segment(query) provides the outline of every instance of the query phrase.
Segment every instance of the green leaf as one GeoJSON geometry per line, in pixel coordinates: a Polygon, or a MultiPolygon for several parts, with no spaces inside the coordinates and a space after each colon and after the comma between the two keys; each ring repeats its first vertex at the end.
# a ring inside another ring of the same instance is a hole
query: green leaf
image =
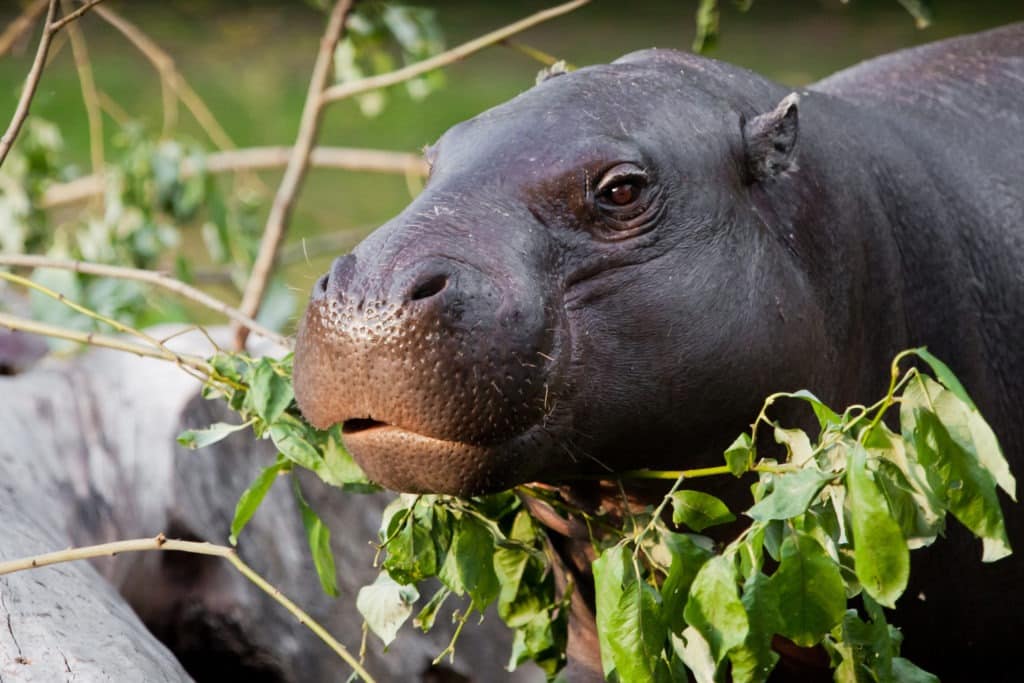
{"type": "Polygon", "coordinates": [[[356,605],[371,631],[381,639],[386,647],[394,641],[398,631],[411,614],[415,603],[420,595],[414,586],[397,584],[386,572],[382,572],[371,585],[362,587],[357,594],[356,605]]]}
{"type": "Polygon", "coordinates": [[[859,581],[866,592],[879,603],[891,608],[906,588],[909,577],[909,550],[898,523],[893,517],[882,491],[867,467],[867,453],[860,444],[855,443],[852,448],[847,471],[848,503],[854,547],[854,566],[859,581]]]}
{"type": "MultiPolygon", "coordinates": [[[[905,390],[901,401],[900,420],[904,439],[914,446],[918,460],[925,470],[932,489],[954,516],[983,541],[983,562],[995,561],[1011,553],[1000,505],[995,489],[997,482],[990,469],[983,466],[971,436],[970,428],[963,419],[962,404],[953,394],[929,378],[919,375],[905,390]]],[[[1003,461],[1002,455],[989,453],[988,458],[1003,461]]]]}
{"type": "Polygon", "coordinates": [[[791,394],[791,397],[806,401],[811,407],[822,429],[831,426],[839,425],[842,421],[841,416],[834,411],[809,391],[805,390],[800,390],[791,394]]]}
{"type": "Polygon", "coordinates": [[[441,586],[434,595],[421,610],[414,620],[414,625],[419,628],[425,633],[431,630],[435,621],[437,614],[444,602],[453,592],[445,586],[441,586]]]}
{"type": "Polygon", "coordinates": [[[271,439],[274,444],[283,455],[296,464],[319,474],[324,464],[319,452],[308,440],[308,432],[307,428],[290,415],[283,415],[270,429],[271,439]]]}
{"type": "Polygon", "coordinates": [[[717,0],[701,0],[696,15],[696,34],[692,46],[694,52],[701,53],[713,48],[717,42],[719,26],[719,13],[717,0]]]}
{"type": "Polygon", "coordinates": [[[795,472],[772,475],[773,488],[771,492],[744,513],[758,521],[781,520],[789,519],[805,512],[827,482],[835,476],[831,473],[823,472],[813,467],[806,467],[795,472]]]}
{"type": "Polygon", "coordinates": [[[684,524],[694,531],[700,532],[709,527],[734,521],[735,517],[721,500],[711,495],[698,491],[689,489],[675,492],[672,496],[673,514],[673,523],[678,524],[684,524]]]}
{"type": "Polygon", "coordinates": [[[710,646],[701,633],[691,626],[686,628],[681,636],[671,635],[670,640],[674,652],[685,664],[694,677],[697,683],[717,683],[716,674],[719,668],[712,655],[710,646]]]}
{"type": "Polygon", "coordinates": [[[739,477],[752,469],[754,458],[754,448],[749,433],[741,433],[726,450],[724,454],[725,461],[731,472],[734,476],[739,477]]]}
{"type": "Polygon", "coordinates": [[[694,542],[689,535],[664,532],[662,537],[671,555],[669,570],[661,589],[664,613],[668,627],[672,632],[680,634],[685,626],[684,611],[693,581],[702,566],[712,556],[712,552],[694,542]]]}
{"type": "MultiPolygon", "coordinates": [[[[388,529],[389,540],[385,546],[387,553],[382,567],[400,584],[414,584],[424,579],[438,575],[439,559],[435,542],[434,515],[420,514],[418,508],[414,508],[405,513],[398,511],[391,519],[391,523],[401,525],[396,529],[388,529]]],[[[445,585],[461,596],[465,590],[459,585],[454,586],[445,581],[445,585]]]]}
{"type": "Polygon", "coordinates": [[[231,525],[229,540],[232,545],[236,545],[238,537],[243,529],[253,516],[279,475],[283,472],[290,471],[291,463],[280,459],[272,465],[263,469],[256,479],[242,494],[237,503],[231,525]]]}
{"type": "Polygon", "coordinates": [[[839,567],[813,537],[797,532],[785,538],[780,550],[781,560],[779,567],[771,578],[772,586],[778,595],[781,621],[779,633],[801,646],[810,647],[817,644],[839,621],[845,612],[846,600],[845,590],[839,567]]]}
{"type": "Polygon", "coordinates": [[[684,613],[687,623],[697,630],[707,642],[715,662],[720,663],[732,649],[742,644],[750,633],[748,616],[739,596],[734,558],[729,555],[720,555],[712,558],[705,563],[694,579],[684,613]]]}
{"type": "Polygon", "coordinates": [[[645,581],[639,579],[634,572],[626,572],[625,583],[614,610],[603,621],[619,680],[623,683],[644,683],[662,678],[657,674],[667,631],[661,611],[661,601],[658,592],[645,581]]]}
{"type": "Polygon", "coordinates": [[[498,597],[500,588],[493,564],[495,552],[494,539],[490,531],[474,517],[466,515],[460,521],[454,532],[450,556],[455,558],[458,574],[462,585],[471,598],[473,607],[481,612],[498,597]]]}
{"type": "Polygon", "coordinates": [[[936,378],[949,390],[972,410],[977,412],[977,408],[960,381],[950,368],[942,361],[932,354],[925,347],[921,347],[913,350],[913,353],[925,361],[931,368],[936,378]]]}
{"type": "Polygon", "coordinates": [[[293,474],[293,489],[299,508],[317,573],[324,592],[332,596],[338,596],[334,556],[330,544],[330,532],[303,497],[297,477],[293,474]]]}
{"type": "Polygon", "coordinates": [[[893,657],[892,664],[893,679],[899,683],[940,683],[940,679],[936,676],[920,668],[905,658],[899,657],[893,657]]]}
{"type": "Polygon", "coordinates": [[[627,548],[620,543],[605,550],[592,563],[595,585],[595,601],[597,629],[603,673],[606,679],[616,669],[607,623],[608,619],[618,608],[619,601],[623,591],[623,581],[631,559],[627,548]]]}
{"type": "MultiPolygon", "coordinates": [[[[523,626],[534,618],[544,607],[544,601],[530,590],[533,586],[523,584],[524,573],[533,558],[528,552],[521,548],[502,545],[495,551],[493,565],[500,587],[498,599],[498,612],[503,621],[513,629],[523,626]]],[[[521,542],[529,542],[534,538],[535,532],[532,519],[526,510],[520,510],[516,515],[509,538],[521,542]]]]}
{"type": "Polygon", "coordinates": [[[273,425],[284,412],[293,400],[294,396],[291,384],[288,379],[278,374],[268,359],[262,358],[257,363],[251,377],[249,391],[255,413],[269,425],[273,425]]]}
{"type": "Polygon", "coordinates": [[[251,421],[236,425],[220,422],[214,424],[207,428],[183,431],[177,438],[178,444],[193,450],[205,447],[221,441],[231,434],[247,428],[251,425],[251,421]]]}
{"type": "Polygon", "coordinates": [[[757,572],[745,582],[741,600],[749,620],[749,631],[743,644],[730,651],[732,682],[737,683],[761,683],[767,680],[779,658],[772,648],[772,638],[779,629],[781,621],[779,601],[778,596],[770,579],[763,574],[757,572]]]}
{"type": "Polygon", "coordinates": [[[363,493],[376,491],[380,488],[372,483],[344,447],[340,432],[340,427],[336,426],[329,430],[322,445],[323,466],[317,470],[317,474],[326,483],[353,491],[363,493]]]}
{"type": "Polygon", "coordinates": [[[630,551],[624,543],[605,550],[594,563],[597,610],[597,623],[602,662],[606,678],[614,671],[622,683],[661,680],[668,674],[661,656],[667,633],[660,596],[656,590],[639,576],[630,551]]]}
{"type": "Polygon", "coordinates": [[[812,457],[812,450],[810,440],[806,433],[799,429],[784,429],[777,426],[774,431],[774,437],[777,443],[785,445],[787,449],[787,461],[792,464],[801,467],[810,461],[812,457]]]}

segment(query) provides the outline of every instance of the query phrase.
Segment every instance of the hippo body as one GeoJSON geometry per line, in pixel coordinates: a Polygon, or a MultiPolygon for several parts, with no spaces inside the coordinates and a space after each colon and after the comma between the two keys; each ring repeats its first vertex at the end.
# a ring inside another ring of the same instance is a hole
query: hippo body
{"type": "MultiPolygon", "coordinates": [[[[406,210],[337,262],[317,284],[299,334],[295,365],[296,398],[308,419],[319,426],[344,422],[345,443],[372,478],[393,489],[470,495],[532,481],[645,467],[678,469],[718,464],[722,448],[749,424],[769,392],[807,388],[835,407],[872,400],[883,394],[891,358],[901,349],[923,345],[952,366],[994,428],[1015,472],[1024,464],[1024,103],[1024,23],[896,53],[847,69],[797,93],[733,65],[669,50],[650,50],[546,80],[520,97],[450,129],[427,154],[433,171],[424,191],[406,210]]],[[[1024,564],[1020,555],[982,566],[979,545],[953,523],[947,539],[915,555],[911,586],[891,620],[908,632],[903,654],[946,680],[1016,680],[1014,647],[1024,622],[1024,564]]],[[[601,670],[586,589],[572,609],[570,677],[599,680],[601,670]]],[[[1017,505],[1004,505],[1011,542],[1024,545],[1024,516],[1017,505]]],[[[586,562],[567,562],[567,571],[587,574],[586,562]]]]}

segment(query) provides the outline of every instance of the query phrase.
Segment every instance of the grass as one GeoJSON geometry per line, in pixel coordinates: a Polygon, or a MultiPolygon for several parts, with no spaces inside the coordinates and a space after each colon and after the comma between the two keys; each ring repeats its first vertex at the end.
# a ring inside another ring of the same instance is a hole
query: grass
{"type": "MultiPolygon", "coordinates": [[[[294,137],[324,16],[302,2],[216,2],[197,0],[142,4],[111,0],[111,4],[149,33],[175,57],[176,63],[240,146],[289,143],[294,137]]],[[[935,1],[937,22],[922,32],[894,0],[853,0],[848,6],[834,0],[776,3],[756,2],[748,14],[740,14],[723,0],[722,39],[712,56],[742,65],[793,86],[803,85],[856,61],[902,47],[1024,19],[1024,11],[1003,0],[982,0],[970,3],[942,0],[935,1]]],[[[448,87],[421,102],[412,102],[400,88],[391,93],[390,104],[378,118],[365,119],[351,101],[333,105],[329,111],[320,137],[321,143],[415,150],[436,139],[447,128],[530,87],[540,66],[515,51],[496,48],[447,69],[448,87]]],[[[597,0],[593,5],[527,33],[522,40],[578,65],[609,61],[624,53],[652,46],[686,49],[692,39],[695,2],[642,0],[632,4],[597,0]]],[[[316,171],[309,176],[289,235],[292,241],[322,232],[381,224],[408,203],[409,193],[402,177],[316,171]]],[[[156,131],[161,121],[159,87],[153,69],[96,16],[83,21],[99,87],[156,131]]],[[[65,46],[45,71],[32,113],[60,124],[69,157],[85,169],[88,165],[88,129],[69,46],[65,46]]],[[[486,3],[464,1],[435,3],[451,45],[551,4],[537,1],[486,3]]],[[[17,54],[0,59],[0,119],[10,115],[33,51],[35,37],[17,54]]],[[[288,269],[288,282],[305,295],[333,253],[288,269]]],[[[181,110],[182,131],[200,138],[202,134],[181,110]]],[[[5,24],[15,12],[8,5],[0,10],[0,23],[5,24]]],[[[267,174],[266,181],[273,188],[277,175],[267,174]]],[[[116,132],[108,120],[107,137],[116,132]]]]}

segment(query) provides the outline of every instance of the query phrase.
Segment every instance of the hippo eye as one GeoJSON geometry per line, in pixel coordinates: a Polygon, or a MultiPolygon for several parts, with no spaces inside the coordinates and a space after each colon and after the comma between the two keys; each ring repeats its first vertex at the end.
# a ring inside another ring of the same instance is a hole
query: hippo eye
{"type": "Polygon", "coordinates": [[[596,206],[612,220],[629,222],[646,211],[648,178],[644,170],[634,164],[624,163],[617,165],[604,174],[597,187],[594,195],[596,206]]]}
{"type": "Polygon", "coordinates": [[[612,186],[604,191],[604,196],[612,203],[618,206],[624,206],[635,202],[639,197],[639,189],[633,184],[629,182],[624,182],[612,186]]]}

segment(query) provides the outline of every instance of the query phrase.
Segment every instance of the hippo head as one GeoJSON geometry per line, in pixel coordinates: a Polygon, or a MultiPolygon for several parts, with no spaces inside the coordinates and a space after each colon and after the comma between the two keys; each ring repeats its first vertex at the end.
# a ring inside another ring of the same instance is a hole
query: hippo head
{"type": "Polygon", "coordinates": [[[432,172],[424,190],[406,210],[367,238],[317,282],[298,334],[294,377],[297,402],[310,423],[322,428],[341,423],[345,445],[372,479],[394,490],[468,495],[507,488],[518,483],[639,468],[697,466],[748,424],[767,391],[805,381],[811,349],[821,355],[821,317],[792,238],[769,226],[774,194],[782,193],[795,164],[797,100],[762,79],[734,83],[717,62],[665,51],[649,51],[546,80],[520,96],[451,129],[426,153],[432,172]]]}

